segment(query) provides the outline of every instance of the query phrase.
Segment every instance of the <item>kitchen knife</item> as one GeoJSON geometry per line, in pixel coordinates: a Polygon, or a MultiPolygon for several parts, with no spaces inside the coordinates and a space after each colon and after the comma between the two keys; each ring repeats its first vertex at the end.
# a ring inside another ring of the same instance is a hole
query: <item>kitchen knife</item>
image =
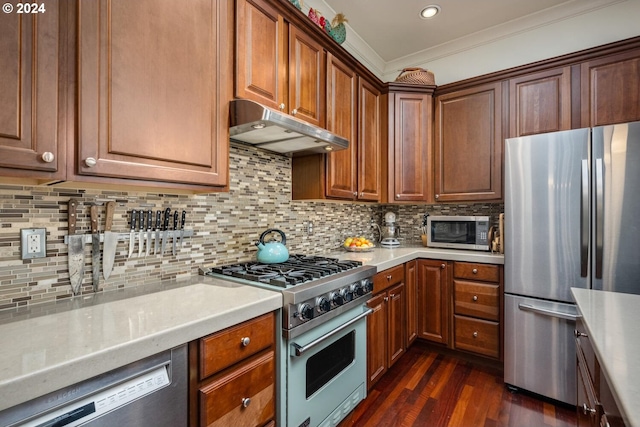
{"type": "Polygon", "coordinates": [[[163,233],[161,249],[161,255],[164,255],[166,244],[168,233],[169,224],[170,212],[170,208],[167,208],[164,213],[163,228],[163,233]]]}
{"type": "Polygon", "coordinates": [[[155,231],[154,253],[154,256],[158,254],[160,238],[161,224],[161,214],[162,214],[160,210],[158,210],[157,212],[156,210],[155,231]]]}
{"type": "Polygon", "coordinates": [[[144,224],[144,219],[145,213],[143,209],[138,212],[139,216],[139,222],[138,243],[138,257],[141,257],[142,255],[143,250],[145,233],[144,232],[145,227],[144,224]]]}
{"type": "Polygon", "coordinates": [[[176,253],[176,248],[178,236],[178,220],[179,214],[177,210],[174,212],[173,221],[173,232],[174,230],[173,237],[173,242],[172,253],[175,257],[176,253]]]}
{"type": "Polygon", "coordinates": [[[150,249],[152,237],[152,232],[153,214],[152,210],[149,209],[147,212],[147,236],[146,240],[145,257],[149,255],[150,253],[150,249]]]}
{"type": "Polygon", "coordinates": [[[183,244],[184,233],[184,229],[186,220],[186,212],[184,209],[182,212],[180,228],[180,237],[179,244],[181,248],[183,244]]]}
{"type": "Polygon", "coordinates": [[[131,217],[130,234],[129,251],[128,255],[129,259],[132,256],[135,243],[135,231],[137,219],[137,212],[135,209],[131,211],[131,217]]]}
{"type": "Polygon", "coordinates": [[[98,209],[97,205],[93,204],[90,209],[91,230],[92,236],[92,277],[93,291],[96,293],[99,287],[100,267],[100,236],[98,232],[98,209]]]}
{"type": "Polygon", "coordinates": [[[111,232],[115,207],[115,202],[111,201],[106,203],[106,220],[104,236],[103,261],[103,274],[106,281],[108,279],[113,268],[118,238],[116,233],[111,232]]]}
{"type": "Polygon", "coordinates": [[[76,231],[77,210],[78,202],[76,199],[70,199],[68,206],[68,227],[69,231],[68,240],[68,257],[69,277],[73,295],[77,295],[83,279],[84,271],[84,235],[75,235],[76,231]]]}

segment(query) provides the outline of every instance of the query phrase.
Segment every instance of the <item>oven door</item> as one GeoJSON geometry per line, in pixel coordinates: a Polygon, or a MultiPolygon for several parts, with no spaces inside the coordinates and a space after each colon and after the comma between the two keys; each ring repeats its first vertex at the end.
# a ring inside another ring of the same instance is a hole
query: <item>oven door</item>
{"type": "Polygon", "coordinates": [[[366,318],[372,310],[364,306],[359,306],[293,339],[288,343],[287,366],[287,427],[336,426],[366,395],[366,318]]]}

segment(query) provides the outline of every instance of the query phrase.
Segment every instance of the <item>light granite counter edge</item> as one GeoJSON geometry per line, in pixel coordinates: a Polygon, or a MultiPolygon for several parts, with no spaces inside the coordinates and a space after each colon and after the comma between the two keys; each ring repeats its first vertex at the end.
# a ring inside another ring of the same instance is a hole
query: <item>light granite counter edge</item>
{"type": "MultiPolygon", "coordinates": [[[[202,292],[216,296],[216,289],[225,289],[228,295],[237,295],[237,297],[227,297],[227,301],[221,303],[226,307],[220,311],[220,303],[213,305],[211,311],[189,321],[184,321],[185,313],[179,313],[163,323],[162,329],[127,340],[122,340],[116,344],[62,361],[58,361],[46,367],[17,375],[0,375],[0,411],[115,369],[144,358],[175,347],[280,308],[282,307],[282,293],[205,277],[197,277],[185,286],[197,286],[202,292]]],[[[181,304],[186,310],[190,310],[190,303],[181,304]]],[[[142,295],[137,297],[138,301],[146,297],[142,295]]],[[[172,309],[179,310],[177,303],[172,309]]],[[[126,304],[127,299],[119,301],[126,304]]]]}

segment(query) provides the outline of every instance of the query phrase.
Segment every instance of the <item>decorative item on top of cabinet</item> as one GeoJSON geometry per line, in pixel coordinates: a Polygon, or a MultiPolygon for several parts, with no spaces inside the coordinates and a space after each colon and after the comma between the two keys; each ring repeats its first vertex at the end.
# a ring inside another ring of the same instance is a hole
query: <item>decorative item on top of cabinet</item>
{"type": "Polygon", "coordinates": [[[317,126],[324,127],[325,91],[325,52],[321,44],[313,38],[285,20],[284,16],[268,0],[238,0],[236,6],[237,15],[236,30],[236,97],[253,100],[271,108],[278,109],[317,126]]]}
{"type": "Polygon", "coordinates": [[[269,313],[211,335],[189,343],[190,379],[189,417],[191,426],[212,427],[240,426],[257,427],[272,425],[275,419],[275,313],[269,313]]]}
{"type": "Polygon", "coordinates": [[[58,30],[66,27],[65,17],[58,12],[67,5],[58,6],[57,2],[47,5],[46,14],[28,14],[6,13],[0,14],[0,38],[3,46],[0,58],[0,130],[0,176],[15,178],[27,184],[40,184],[64,179],[66,175],[64,135],[59,125],[59,93],[65,89],[59,86],[59,73],[64,74],[61,68],[64,64],[59,52],[60,38],[65,36],[58,30]],[[61,19],[65,24],[58,24],[61,19]]]}
{"type": "Polygon", "coordinates": [[[418,338],[448,346],[450,342],[450,291],[451,271],[452,267],[451,262],[438,260],[418,259],[417,284],[418,326],[418,338]]]}
{"type": "Polygon", "coordinates": [[[436,96],[435,132],[435,200],[439,202],[487,200],[498,200],[502,198],[502,161],[503,127],[502,82],[494,82],[444,94],[436,96]]]}
{"type": "Polygon", "coordinates": [[[387,121],[387,138],[383,138],[382,159],[382,203],[402,203],[429,202],[433,201],[433,191],[432,128],[432,96],[435,86],[426,86],[397,83],[387,83],[388,93],[384,95],[383,102],[388,110],[387,121]]]}
{"type": "Polygon", "coordinates": [[[292,162],[292,174],[293,200],[331,198],[348,200],[379,201],[381,188],[380,166],[381,158],[381,95],[374,85],[366,79],[356,75],[354,71],[332,54],[327,54],[327,129],[349,139],[350,143],[348,149],[321,155],[315,155],[294,158],[292,162]]]}
{"type": "Polygon", "coordinates": [[[405,309],[406,291],[404,281],[404,264],[378,273],[374,277],[374,296],[368,301],[367,306],[373,310],[368,319],[367,324],[367,385],[369,390],[380,378],[398,359],[406,350],[406,329],[405,309]]]}
{"type": "Polygon", "coordinates": [[[183,3],[177,15],[173,4],[151,0],[130,1],[126,0],[90,0],[78,4],[78,123],[77,158],[67,171],[75,170],[80,180],[98,183],[131,183],[135,185],[157,185],[171,182],[173,187],[205,191],[226,189],[228,185],[228,104],[232,94],[232,56],[233,12],[230,2],[200,0],[183,3]],[[113,181],[124,177],[127,181],[113,181]]]}
{"type": "Polygon", "coordinates": [[[580,90],[581,106],[581,127],[590,127],[635,121],[640,121],[640,47],[625,52],[590,60],[581,64],[580,90]]]}
{"type": "Polygon", "coordinates": [[[517,137],[542,133],[567,130],[571,129],[571,66],[565,66],[509,79],[509,137],[517,137]]]}
{"type": "Polygon", "coordinates": [[[501,269],[496,265],[461,262],[455,261],[454,266],[454,278],[453,282],[454,300],[454,343],[454,348],[472,352],[497,359],[501,358],[501,308],[502,304],[501,269]]]}

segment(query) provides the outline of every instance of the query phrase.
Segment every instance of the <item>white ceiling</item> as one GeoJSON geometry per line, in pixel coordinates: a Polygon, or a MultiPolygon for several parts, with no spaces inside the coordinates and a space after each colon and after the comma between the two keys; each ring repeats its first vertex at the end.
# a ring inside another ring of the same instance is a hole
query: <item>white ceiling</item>
{"type": "Polygon", "coordinates": [[[522,25],[510,25],[511,29],[527,27],[526,21],[539,25],[546,20],[550,21],[584,11],[587,3],[607,3],[582,0],[386,0],[323,0],[336,12],[342,12],[348,20],[348,24],[380,57],[385,62],[392,61],[446,44],[459,39],[472,37],[476,33],[495,30],[503,35],[505,31],[498,28],[521,20],[522,25]],[[436,17],[422,20],[419,16],[420,9],[430,4],[438,4],[442,10],[436,17]]]}

